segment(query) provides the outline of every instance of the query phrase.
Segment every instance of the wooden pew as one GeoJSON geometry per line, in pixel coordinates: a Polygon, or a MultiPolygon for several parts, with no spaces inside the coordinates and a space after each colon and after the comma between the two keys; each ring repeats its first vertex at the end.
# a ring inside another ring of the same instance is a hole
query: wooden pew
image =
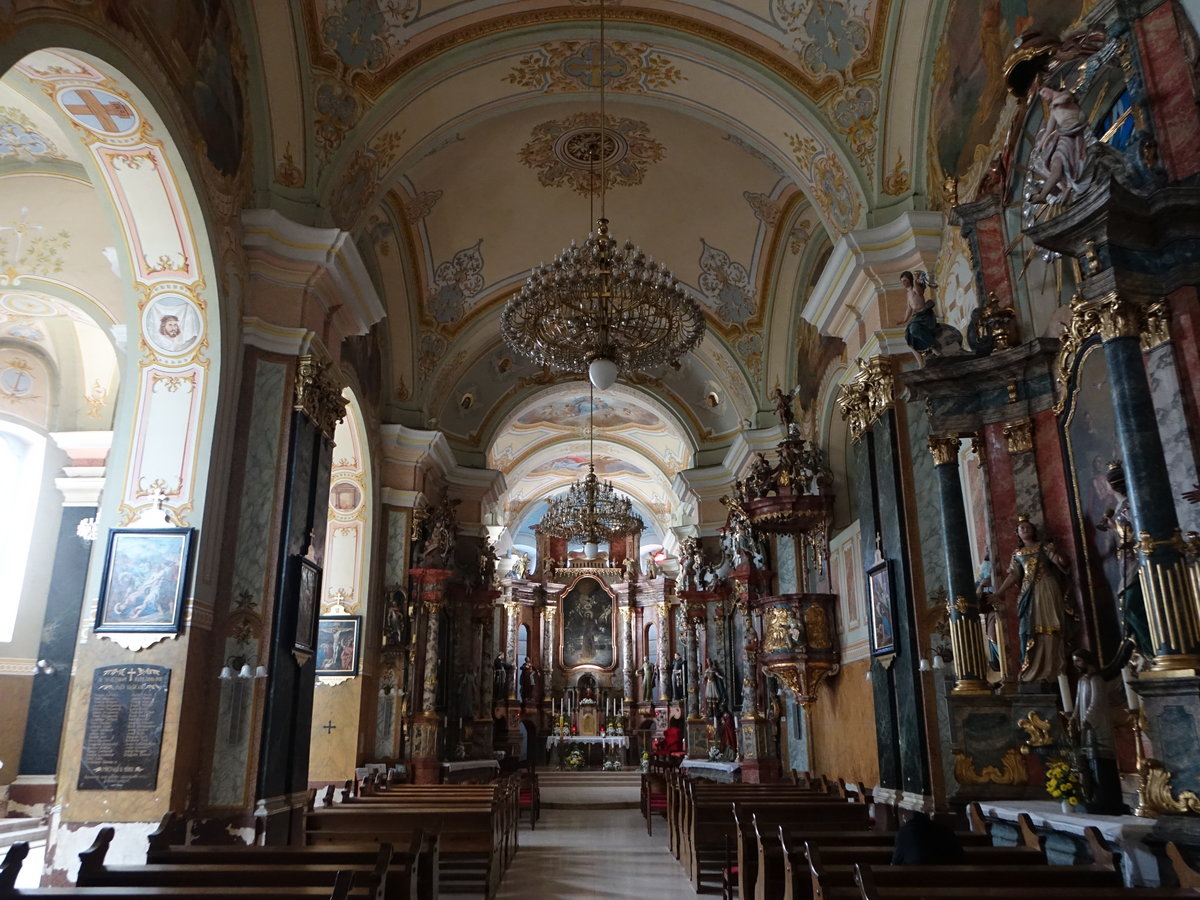
{"type": "Polygon", "coordinates": [[[14,885],[22,864],[28,853],[28,843],[16,842],[10,847],[0,868],[0,898],[44,898],[48,900],[64,900],[69,897],[78,900],[178,900],[210,900],[216,894],[232,900],[250,900],[261,897],[265,900],[285,900],[290,897],[301,900],[349,900],[355,874],[350,871],[339,872],[331,886],[223,886],[217,892],[209,885],[184,884],[169,886],[64,887],[16,889],[14,885]]]}
{"type": "MultiPolygon", "coordinates": [[[[731,860],[737,829],[733,816],[733,801],[727,797],[696,797],[692,804],[685,851],[686,869],[695,889],[699,891],[706,872],[720,872],[731,860]]],[[[789,810],[797,822],[806,822],[820,828],[865,828],[868,821],[868,811],[864,804],[854,804],[814,795],[800,793],[795,796],[773,799],[741,797],[737,801],[748,815],[772,807],[789,810]]]]}
{"type": "Polygon", "coordinates": [[[811,799],[831,799],[815,791],[781,784],[718,784],[681,778],[668,790],[668,818],[671,835],[669,843],[673,853],[690,873],[690,859],[694,855],[690,845],[694,822],[694,806],[699,798],[720,798],[718,802],[727,803],[742,799],[749,800],[757,798],[778,799],[800,798],[811,799]]]}
{"type": "MultiPolygon", "coordinates": [[[[362,868],[376,864],[380,849],[378,844],[329,845],[313,847],[229,845],[171,845],[168,836],[175,831],[179,820],[175,813],[167,813],[156,831],[148,836],[147,864],[154,865],[250,865],[265,867],[309,864],[362,868]]],[[[385,900],[437,900],[436,855],[436,841],[417,831],[406,850],[393,850],[387,867],[385,900]]]]}
{"type": "Polygon", "coordinates": [[[856,865],[873,865],[876,872],[886,868],[885,879],[896,877],[902,882],[908,876],[893,876],[893,872],[917,870],[1003,871],[998,883],[1024,883],[1023,879],[1037,878],[1029,873],[1035,869],[1040,872],[1048,868],[1062,868],[1082,871],[1094,876],[1093,884],[1100,886],[1113,883],[1121,884],[1119,875],[1111,869],[1089,866],[1048,867],[1043,853],[1026,847],[997,847],[988,845],[964,848],[964,863],[948,866],[890,866],[893,848],[889,846],[834,845],[807,840],[802,853],[807,860],[808,882],[796,871],[797,867],[790,856],[788,868],[792,873],[785,896],[792,898],[821,898],[827,900],[838,898],[858,898],[859,890],[855,880],[856,865]]]}
{"type": "MultiPolygon", "coordinates": [[[[777,823],[769,813],[765,816],[756,815],[752,817],[757,854],[753,892],[742,895],[760,900],[780,900],[793,896],[793,882],[799,877],[802,886],[809,881],[804,845],[806,841],[812,841],[821,847],[856,846],[888,848],[889,854],[894,846],[895,832],[869,829],[820,831],[808,826],[791,822],[777,823]]],[[[991,846],[990,835],[958,832],[957,836],[964,847],[991,846]]]]}
{"type": "Polygon", "coordinates": [[[1168,888],[1123,887],[1115,872],[1116,884],[1096,884],[1094,879],[1101,870],[1090,866],[1041,866],[1026,870],[1015,868],[1009,870],[951,866],[886,866],[858,865],[856,873],[857,892],[851,895],[856,900],[1024,900],[1178,900],[1200,896],[1193,888],[1168,888]]]}
{"type": "Polygon", "coordinates": [[[226,887],[322,887],[330,890],[343,872],[353,873],[353,885],[350,896],[370,900],[386,900],[387,874],[392,855],[392,844],[383,843],[376,848],[373,859],[363,864],[313,862],[296,860],[285,866],[266,866],[255,864],[152,864],[129,866],[109,866],[104,863],[115,832],[111,826],[104,826],[98,833],[91,847],[79,854],[80,864],[77,887],[149,887],[204,886],[217,895],[226,887]]]}
{"type": "Polygon", "coordinates": [[[306,818],[306,843],[310,845],[372,842],[411,843],[414,832],[423,831],[437,836],[439,851],[438,879],[441,885],[461,885],[480,887],[487,898],[493,896],[508,861],[516,847],[515,828],[516,818],[515,799],[498,785],[489,797],[473,800],[445,797],[404,796],[408,788],[398,790],[394,803],[368,801],[340,804],[330,809],[317,809],[306,818]]]}

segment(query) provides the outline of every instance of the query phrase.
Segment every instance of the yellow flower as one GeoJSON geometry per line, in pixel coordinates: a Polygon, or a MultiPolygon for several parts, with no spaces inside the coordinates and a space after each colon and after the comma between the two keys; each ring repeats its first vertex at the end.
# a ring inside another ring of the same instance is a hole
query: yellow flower
{"type": "Polygon", "coordinates": [[[1073,796],[1068,799],[1068,803],[1073,806],[1078,804],[1078,800],[1076,797],[1073,796]]]}

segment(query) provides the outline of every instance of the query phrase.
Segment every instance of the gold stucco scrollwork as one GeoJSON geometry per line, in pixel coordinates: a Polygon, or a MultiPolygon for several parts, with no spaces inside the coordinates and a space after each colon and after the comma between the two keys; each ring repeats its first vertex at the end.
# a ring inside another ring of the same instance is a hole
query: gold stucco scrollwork
{"type": "Polygon", "coordinates": [[[1152,815],[1164,813],[1200,813],[1200,796],[1190,790],[1181,791],[1177,796],[1173,793],[1170,781],[1171,775],[1159,760],[1153,759],[1144,759],[1138,767],[1142,782],[1139,792],[1141,801],[1147,811],[1152,815]]]}
{"type": "Polygon", "coordinates": [[[298,356],[294,390],[294,409],[303,413],[322,433],[328,440],[333,440],[337,423],[343,418],[348,401],[342,395],[342,387],[331,374],[331,363],[311,355],[298,356]]]}
{"type": "Polygon", "coordinates": [[[1029,735],[1026,742],[1029,747],[1051,746],[1054,742],[1051,733],[1051,723],[1039,715],[1036,710],[1030,710],[1027,717],[1019,720],[1018,725],[1029,735]]]}
{"type": "Polygon", "coordinates": [[[891,408],[895,395],[894,377],[890,358],[878,356],[866,361],[859,359],[858,370],[852,378],[840,388],[837,401],[843,419],[848,422],[852,440],[857,443],[869,427],[882,416],[887,409],[891,408]]]}
{"type": "Polygon", "coordinates": [[[959,443],[959,437],[952,435],[932,435],[928,441],[929,447],[935,466],[956,463],[958,459],[959,443]]]}
{"type": "Polygon", "coordinates": [[[1018,785],[1027,783],[1025,767],[1020,754],[1016,748],[1009,748],[1001,758],[999,767],[989,765],[977,772],[974,759],[967,753],[956,749],[952,751],[955,757],[955,778],[961,784],[983,784],[1018,785]]]}

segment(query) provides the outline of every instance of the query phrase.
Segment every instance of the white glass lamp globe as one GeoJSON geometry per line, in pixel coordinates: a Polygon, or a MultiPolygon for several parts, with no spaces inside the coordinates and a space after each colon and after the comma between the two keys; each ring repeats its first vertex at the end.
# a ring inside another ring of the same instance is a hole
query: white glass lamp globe
{"type": "Polygon", "coordinates": [[[615,383],[618,373],[618,366],[613,360],[603,357],[595,357],[589,364],[588,371],[589,379],[594,387],[599,390],[607,390],[615,383]]]}

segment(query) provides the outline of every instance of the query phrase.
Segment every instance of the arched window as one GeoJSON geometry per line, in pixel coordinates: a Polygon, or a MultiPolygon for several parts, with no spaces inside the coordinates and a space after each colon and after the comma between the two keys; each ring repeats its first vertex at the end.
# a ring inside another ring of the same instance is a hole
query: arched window
{"type": "MultiPolygon", "coordinates": [[[[517,642],[517,658],[516,663],[518,667],[523,664],[529,653],[529,629],[527,625],[523,624],[519,626],[517,642]]],[[[521,689],[520,682],[520,678],[517,679],[518,691],[518,699],[524,700],[521,689]]]]}
{"type": "Polygon", "coordinates": [[[0,642],[12,642],[19,609],[32,532],[27,523],[34,518],[40,486],[45,446],[45,439],[32,430],[12,423],[0,421],[0,531],[5,537],[0,543],[0,642]]]}

